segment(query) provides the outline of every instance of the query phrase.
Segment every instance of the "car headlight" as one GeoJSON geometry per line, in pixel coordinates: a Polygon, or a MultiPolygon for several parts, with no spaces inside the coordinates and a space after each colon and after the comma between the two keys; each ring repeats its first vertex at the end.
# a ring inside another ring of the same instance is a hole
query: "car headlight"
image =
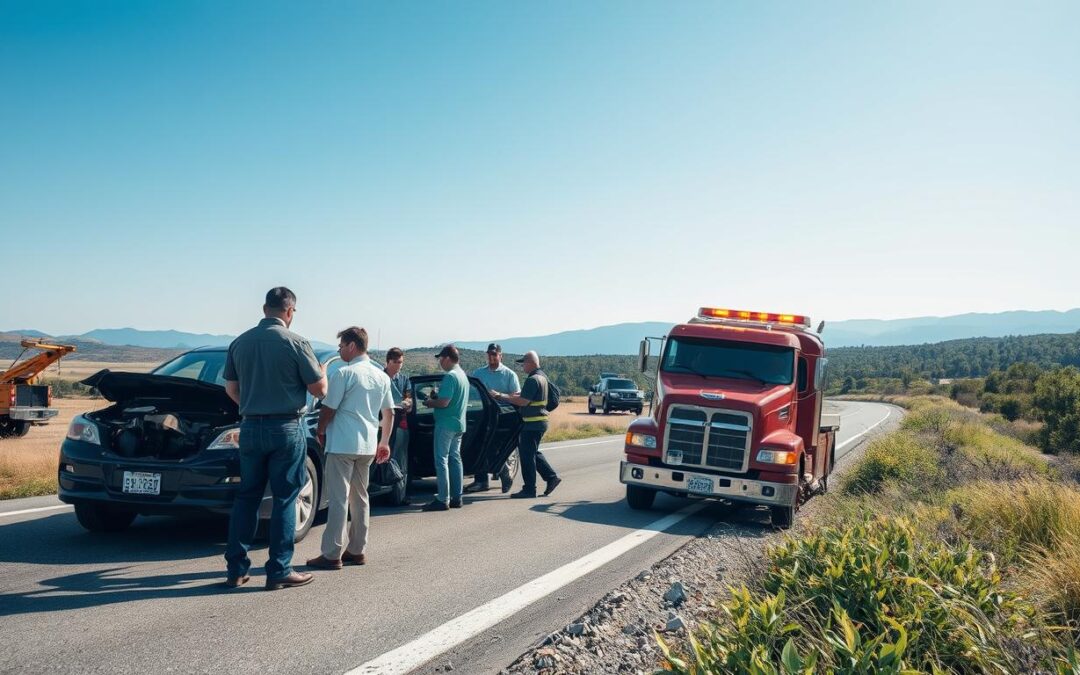
{"type": "Polygon", "coordinates": [[[794,465],[797,460],[797,453],[789,451],[762,449],[757,454],[757,462],[786,465],[794,465]]]}
{"type": "Polygon", "coordinates": [[[238,449],[240,432],[239,428],[232,428],[223,432],[208,446],[207,450],[226,449],[238,449]]]}
{"type": "Polygon", "coordinates": [[[100,436],[97,426],[82,415],[77,415],[72,420],[67,431],[66,438],[72,440],[101,445],[100,436]]]}
{"type": "Polygon", "coordinates": [[[626,443],[630,445],[652,449],[657,448],[657,440],[655,436],[647,434],[627,432],[626,443]]]}
{"type": "Polygon", "coordinates": [[[621,396],[620,394],[616,392],[613,392],[610,394],[611,398],[620,398],[621,396]]]}

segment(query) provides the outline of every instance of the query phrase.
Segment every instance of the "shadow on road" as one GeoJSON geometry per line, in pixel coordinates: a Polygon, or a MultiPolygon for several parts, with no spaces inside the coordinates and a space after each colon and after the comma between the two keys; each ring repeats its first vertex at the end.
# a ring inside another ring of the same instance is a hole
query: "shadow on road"
{"type": "MultiPolygon", "coordinates": [[[[675,512],[689,504],[690,500],[675,498],[659,494],[655,509],[647,511],[637,511],[630,509],[624,500],[602,503],[582,501],[555,501],[536,504],[531,507],[532,511],[583,522],[615,526],[634,530],[645,529],[651,524],[675,512]]],[[[739,536],[756,538],[767,536],[772,530],[768,511],[748,506],[734,506],[712,501],[706,508],[694,517],[705,518],[713,522],[722,521],[737,526],[739,536]]]]}
{"type": "Polygon", "coordinates": [[[219,585],[224,579],[223,571],[198,572],[152,576],[127,576],[128,567],[117,567],[108,569],[74,574],[39,581],[41,589],[20,593],[0,594],[0,616],[82,609],[132,601],[242,593],[251,590],[262,590],[255,579],[247,586],[238,590],[226,590],[219,585]]]}

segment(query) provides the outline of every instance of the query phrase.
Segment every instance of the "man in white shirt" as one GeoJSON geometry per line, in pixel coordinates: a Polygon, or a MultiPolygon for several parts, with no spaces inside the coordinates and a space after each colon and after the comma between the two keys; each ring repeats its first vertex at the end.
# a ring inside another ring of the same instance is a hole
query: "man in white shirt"
{"type": "Polygon", "coordinates": [[[368,478],[371,462],[383,463],[390,459],[389,441],[394,417],[390,377],[372,363],[367,355],[368,335],[364,328],[350,327],[339,333],[339,354],[346,363],[330,377],[327,395],[323,400],[317,431],[318,440],[325,450],[324,486],[329,502],[327,522],[323,537],[320,556],[306,561],[313,568],[338,570],[345,564],[365,564],[369,522],[368,478]],[[347,519],[350,508],[352,512],[351,525],[347,519]]]}

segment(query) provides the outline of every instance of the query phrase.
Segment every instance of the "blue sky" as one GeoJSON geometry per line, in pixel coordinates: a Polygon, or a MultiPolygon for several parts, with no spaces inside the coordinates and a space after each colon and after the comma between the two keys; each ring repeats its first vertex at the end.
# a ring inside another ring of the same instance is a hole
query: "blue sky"
{"type": "Polygon", "coordinates": [[[0,215],[7,291],[0,303],[0,329],[34,328],[58,334],[121,326],[235,334],[255,322],[265,289],[285,283],[300,296],[296,330],[326,342],[345,325],[363,324],[387,346],[540,334],[626,321],[686,319],[700,304],[801,313],[832,320],[1030,309],[1068,309],[1080,304],[1080,52],[1078,3],[434,2],[0,2],[0,215]]]}

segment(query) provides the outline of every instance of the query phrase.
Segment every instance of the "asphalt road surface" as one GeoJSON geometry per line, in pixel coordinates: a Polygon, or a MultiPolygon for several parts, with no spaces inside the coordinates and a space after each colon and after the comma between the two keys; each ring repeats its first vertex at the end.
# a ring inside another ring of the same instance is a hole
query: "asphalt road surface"
{"type": "MultiPolygon", "coordinates": [[[[551,498],[511,500],[497,490],[468,498],[463,509],[429,514],[418,511],[433,490],[431,483],[422,484],[412,506],[373,509],[367,566],[316,573],[313,585],[265,593],[261,575],[234,592],[223,590],[226,525],[222,519],[139,518],[129,530],[116,534],[89,534],[79,526],[70,508],[49,497],[0,502],[0,672],[89,672],[382,673],[431,672],[449,662],[461,673],[498,672],[541,637],[569,623],[609,591],[666,556],[709,527],[722,512],[706,503],[660,495],[652,512],[630,511],[617,478],[621,436],[545,445],[544,451],[565,481],[551,498]]],[[[836,461],[900,420],[897,409],[874,403],[835,402],[827,405],[843,415],[836,461]]],[[[317,555],[323,527],[319,524],[297,548],[295,563],[317,555]]],[[[251,555],[257,566],[266,560],[261,545],[251,555]]]]}

